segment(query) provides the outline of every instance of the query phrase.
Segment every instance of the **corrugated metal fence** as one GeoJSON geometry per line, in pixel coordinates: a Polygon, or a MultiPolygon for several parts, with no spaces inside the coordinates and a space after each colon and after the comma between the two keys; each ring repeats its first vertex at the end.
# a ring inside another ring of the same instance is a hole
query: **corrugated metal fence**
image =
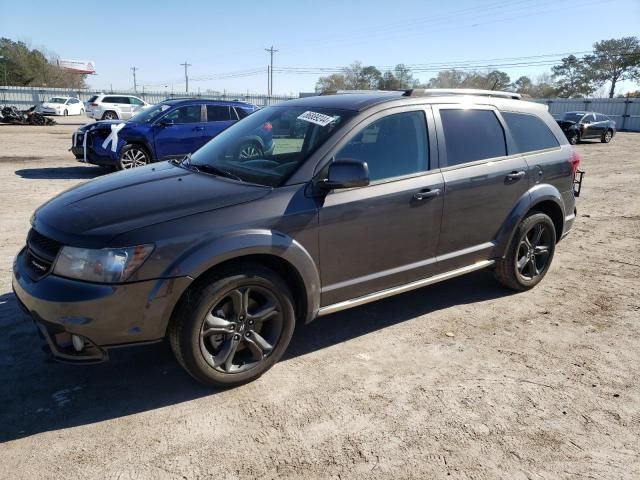
{"type": "Polygon", "coordinates": [[[549,99],[535,99],[536,102],[548,104],[550,113],[556,118],[559,118],[562,113],[569,111],[580,111],[582,110],[593,111],[604,114],[608,116],[615,121],[618,130],[633,131],[640,132],[640,98],[632,98],[576,99],[551,98],[549,99]]]}
{"type": "Polygon", "coordinates": [[[245,93],[227,92],[212,92],[198,93],[155,91],[134,92],[128,91],[91,90],[87,89],[79,90],[59,88],[44,88],[30,87],[0,86],[0,105],[9,105],[24,109],[47,100],[55,96],[67,96],[77,98],[84,102],[94,95],[104,94],[125,95],[134,95],[152,104],[160,102],[167,99],[183,97],[204,98],[222,100],[236,100],[243,101],[260,106],[266,106],[279,103],[296,97],[275,95],[271,96],[245,93]]]}

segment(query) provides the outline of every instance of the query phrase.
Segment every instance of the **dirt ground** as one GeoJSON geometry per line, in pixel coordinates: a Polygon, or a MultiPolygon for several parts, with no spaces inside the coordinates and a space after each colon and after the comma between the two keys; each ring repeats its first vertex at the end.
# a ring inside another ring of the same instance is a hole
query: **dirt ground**
{"type": "Polygon", "coordinates": [[[177,366],[166,343],[113,353],[110,363],[94,366],[67,366],[47,361],[31,323],[19,309],[11,292],[11,260],[24,243],[32,210],[58,192],[104,173],[99,167],[79,165],[67,151],[74,125],[50,127],[0,127],[0,378],[0,478],[24,479],[97,478],[218,478],[318,478],[599,479],[640,478],[640,134],[620,133],[608,146],[595,141],[577,146],[587,173],[573,233],[559,244],[553,266],[544,281],[531,292],[515,294],[496,285],[489,271],[477,273],[321,319],[296,334],[285,358],[257,382],[229,391],[213,391],[200,387],[177,366]]]}

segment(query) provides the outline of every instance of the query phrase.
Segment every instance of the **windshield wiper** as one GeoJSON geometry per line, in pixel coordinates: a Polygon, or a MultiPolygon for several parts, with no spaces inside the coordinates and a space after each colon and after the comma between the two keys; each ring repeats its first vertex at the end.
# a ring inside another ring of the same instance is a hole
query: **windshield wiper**
{"type": "Polygon", "coordinates": [[[212,173],[212,174],[228,178],[243,182],[244,180],[240,177],[236,175],[231,172],[224,170],[212,165],[206,164],[201,164],[203,165],[193,166],[198,170],[207,173],[212,173]]]}

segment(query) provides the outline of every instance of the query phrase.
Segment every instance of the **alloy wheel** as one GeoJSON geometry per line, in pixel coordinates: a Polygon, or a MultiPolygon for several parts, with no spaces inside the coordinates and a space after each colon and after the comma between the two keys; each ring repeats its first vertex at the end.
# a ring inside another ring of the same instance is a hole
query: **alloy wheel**
{"type": "Polygon", "coordinates": [[[516,252],[516,268],[518,273],[525,281],[531,281],[545,272],[549,262],[549,258],[551,251],[553,238],[552,233],[543,223],[535,223],[525,234],[522,238],[516,252]]]}
{"type": "Polygon", "coordinates": [[[121,164],[123,169],[129,169],[146,165],[147,163],[147,157],[146,153],[142,150],[137,148],[131,148],[124,153],[121,160],[121,164]]]}
{"type": "Polygon", "coordinates": [[[611,131],[607,131],[605,134],[605,143],[609,143],[612,137],[612,135],[611,131]]]}
{"type": "Polygon", "coordinates": [[[272,353],[278,342],[283,330],[283,309],[276,295],[265,287],[253,285],[246,285],[227,292],[206,314],[200,332],[200,351],[206,362],[216,370],[226,374],[244,372],[256,367],[272,353]]]}
{"type": "Polygon", "coordinates": [[[259,158],[261,155],[259,148],[253,144],[248,144],[243,146],[240,150],[239,155],[239,159],[248,160],[259,158]]]}

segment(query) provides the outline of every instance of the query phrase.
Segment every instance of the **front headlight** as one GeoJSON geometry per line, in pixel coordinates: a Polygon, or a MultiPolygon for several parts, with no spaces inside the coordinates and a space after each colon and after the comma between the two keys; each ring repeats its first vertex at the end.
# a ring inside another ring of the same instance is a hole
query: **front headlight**
{"type": "Polygon", "coordinates": [[[126,281],[144,262],[153,251],[154,245],[148,244],[131,247],[98,250],[64,246],[61,251],[55,263],[54,274],[70,278],[99,283],[118,283],[126,281]]]}

